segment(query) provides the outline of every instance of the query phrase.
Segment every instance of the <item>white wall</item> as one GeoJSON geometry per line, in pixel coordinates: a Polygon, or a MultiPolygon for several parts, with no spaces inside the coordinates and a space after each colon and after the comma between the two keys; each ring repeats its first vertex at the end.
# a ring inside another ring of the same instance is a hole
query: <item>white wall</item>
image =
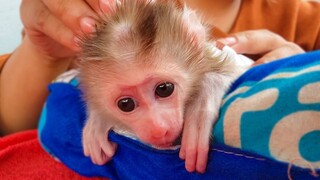
{"type": "Polygon", "coordinates": [[[6,53],[12,52],[18,45],[21,41],[21,36],[22,24],[20,20],[19,13],[20,1],[22,0],[0,0],[0,55],[6,53]]]}

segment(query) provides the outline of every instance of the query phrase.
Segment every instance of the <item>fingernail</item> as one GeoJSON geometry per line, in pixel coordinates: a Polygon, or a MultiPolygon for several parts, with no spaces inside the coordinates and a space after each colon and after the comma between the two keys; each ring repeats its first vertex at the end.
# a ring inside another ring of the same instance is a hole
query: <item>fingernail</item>
{"type": "Polygon", "coordinates": [[[95,20],[89,17],[85,17],[81,19],[80,22],[80,26],[83,32],[86,33],[92,33],[96,32],[96,25],[95,20]]]}
{"type": "Polygon", "coordinates": [[[216,42],[216,47],[221,50],[225,47],[225,44],[219,40],[216,42]]]}
{"type": "Polygon", "coordinates": [[[237,43],[237,38],[232,36],[228,37],[218,40],[221,42],[227,45],[231,46],[237,43]]]}

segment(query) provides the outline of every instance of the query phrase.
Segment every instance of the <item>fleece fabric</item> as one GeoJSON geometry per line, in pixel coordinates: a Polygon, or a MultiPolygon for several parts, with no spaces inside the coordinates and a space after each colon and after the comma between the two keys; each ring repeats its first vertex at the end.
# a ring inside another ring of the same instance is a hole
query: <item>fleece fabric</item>
{"type": "MultiPolygon", "coordinates": [[[[22,180],[27,179],[67,179],[88,180],[89,178],[82,176],[75,172],[71,170],[63,164],[55,160],[49,155],[43,149],[40,145],[37,134],[37,130],[31,130],[18,133],[14,134],[1,138],[0,139],[0,180],[14,180],[18,179],[22,180]]],[[[92,178],[95,179],[101,179],[99,178],[92,178]]]]}
{"type": "MultiPolygon", "coordinates": [[[[271,157],[261,154],[243,149],[230,147],[222,141],[213,143],[210,150],[208,167],[206,173],[202,174],[194,173],[189,173],[185,170],[184,161],[179,159],[179,149],[175,150],[158,150],[150,147],[140,142],[112,132],[110,132],[108,138],[118,144],[117,152],[112,160],[108,163],[102,166],[94,165],[89,158],[83,155],[81,140],[82,129],[85,123],[86,115],[86,107],[81,97],[83,95],[77,86],[77,80],[75,76],[74,78],[67,78],[69,83],[61,82],[50,85],[50,94],[42,114],[39,131],[42,144],[46,151],[58,159],[69,168],[82,175],[90,177],[107,177],[113,179],[222,179],[285,179],[289,178],[298,179],[316,179],[320,171],[315,169],[311,165],[306,168],[301,168],[293,165],[292,162],[281,162],[271,157]]],[[[258,80],[266,76],[277,69],[292,66],[299,67],[304,64],[311,64],[317,61],[320,54],[320,51],[310,53],[289,58],[251,69],[245,74],[237,80],[231,88],[230,93],[238,87],[249,75],[258,80]]],[[[251,142],[253,146],[260,140],[256,139],[251,142]]]]}

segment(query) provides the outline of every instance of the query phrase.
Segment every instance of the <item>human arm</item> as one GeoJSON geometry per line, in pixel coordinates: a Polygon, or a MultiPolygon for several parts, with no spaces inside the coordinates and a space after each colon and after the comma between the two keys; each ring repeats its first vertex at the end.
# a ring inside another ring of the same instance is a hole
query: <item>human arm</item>
{"type": "MultiPolygon", "coordinates": [[[[44,102],[48,94],[47,85],[58,75],[68,69],[77,52],[80,51],[76,39],[94,30],[88,23],[88,17],[95,17],[96,13],[82,0],[72,1],[68,4],[59,4],[51,3],[49,8],[60,7],[60,14],[56,11],[52,12],[41,0],[23,0],[21,6],[21,17],[24,27],[24,38],[20,45],[7,60],[0,74],[0,134],[4,135],[19,131],[36,127],[39,116],[44,102]],[[62,17],[67,17],[72,20],[74,26],[70,26],[71,22],[64,22],[62,17]],[[63,6],[65,10],[70,6],[73,11],[61,11],[63,6]]],[[[62,1],[59,3],[65,3],[68,1],[62,1]]]]}
{"type": "Polygon", "coordinates": [[[0,131],[2,135],[36,127],[37,123],[43,104],[48,93],[47,86],[56,76],[67,69],[71,61],[72,60],[68,58],[57,61],[53,59],[38,53],[37,50],[31,42],[28,36],[26,36],[21,44],[9,58],[2,70],[0,78],[0,108],[1,112],[0,127],[0,131]]]}

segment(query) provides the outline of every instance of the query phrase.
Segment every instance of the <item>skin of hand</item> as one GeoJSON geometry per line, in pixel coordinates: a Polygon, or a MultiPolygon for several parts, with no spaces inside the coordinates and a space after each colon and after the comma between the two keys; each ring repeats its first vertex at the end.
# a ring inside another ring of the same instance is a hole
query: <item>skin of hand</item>
{"type": "Polygon", "coordinates": [[[80,47],[78,45],[80,37],[84,36],[89,33],[95,31],[95,22],[98,17],[96,13],[82,0],[59,0],[55,1],[43,0],[23,0],[20,9],[22,22],[24,26],[25,35],[29,36],[31,41],[40,51],[42,53],[51,57],[58,58],[65,58],[74,56],[76,52],[80,51],[80,47]]]}
{"type": "Polygon", "coordinates": [[[6,63],[2,70],[0,78],[0,136],[27,129],[36,128],[43,105],[48,94],[47,86],[56,77],[68,69],[76,53],[81,50],[77,44],[80,38],[92,32],[95,32],[95,25],[99,15],[109,10],[109,4],[112,0],[99,1],[91,0],[84,1],[82,0],[59,0],[55,1],[43,0],[23,0],[20,7],[21,20],[24,26],[24,37],[22,42],[12,54],[6,63]]]}
{"type": "Polygon", "coordinates": [[[257,65],[266,63],[283,58],[291,56],[297,54],[304,53],[305,51],[295,43],[287,41],[279,35],[272,32],[268,30],[253,30],[240,32],[219,40],[218,41],[223,43],[229,46],[234,49],[237,53],[241,54],[256,55],[263,55],[258,59],[257,59],[253,65],[257,65]]]}

